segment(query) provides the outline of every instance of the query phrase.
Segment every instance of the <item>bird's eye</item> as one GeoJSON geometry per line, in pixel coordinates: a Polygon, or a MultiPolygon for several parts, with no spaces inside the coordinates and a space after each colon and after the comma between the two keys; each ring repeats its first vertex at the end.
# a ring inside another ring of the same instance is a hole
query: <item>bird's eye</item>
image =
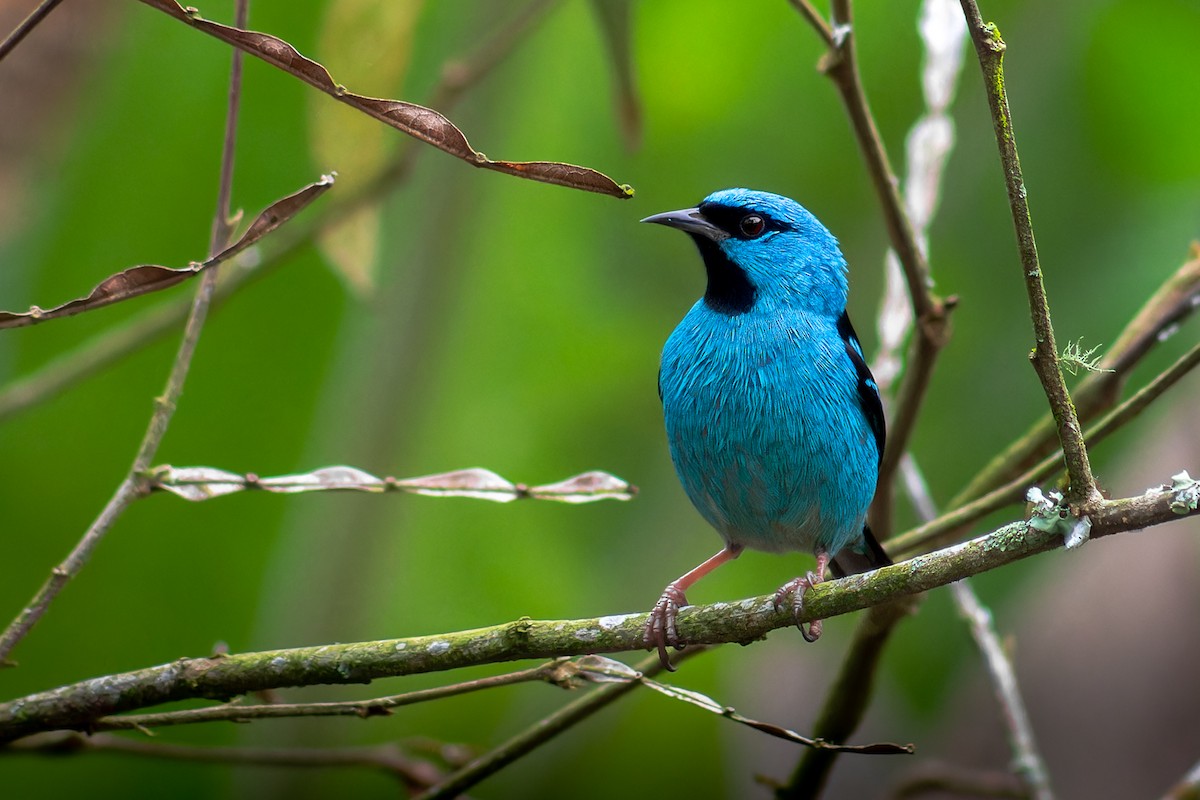
{"type": "Polygon", "coordinates": [[[764,233],[766,226],[764,219],[760,215],[754,214],[748,214],[739,221],[739,228],[742,234],[748,238],[756,238],[764,233]]]}

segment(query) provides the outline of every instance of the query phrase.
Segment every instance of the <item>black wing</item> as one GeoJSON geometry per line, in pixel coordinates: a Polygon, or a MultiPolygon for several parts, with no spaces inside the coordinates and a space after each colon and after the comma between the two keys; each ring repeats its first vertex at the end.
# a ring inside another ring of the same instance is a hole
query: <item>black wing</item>
{"type": "Polygon", "coordinates": [[[862,409],[875,437],[880,460],[884,451],[886,433],[884,413],[877,385],[869,368],[865,361],[860,343],[846,311],[838,320],[837,330],[845,345],[847,354],[855,368],[857,376],[857,391],[862,409]]]}

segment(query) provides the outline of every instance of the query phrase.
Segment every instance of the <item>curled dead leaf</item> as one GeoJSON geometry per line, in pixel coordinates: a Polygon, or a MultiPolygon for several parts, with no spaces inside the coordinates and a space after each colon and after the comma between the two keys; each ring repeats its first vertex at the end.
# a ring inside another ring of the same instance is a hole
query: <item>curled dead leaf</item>
{"type": "Polygon", "coordinates": [[[277,37],[204,20],[198,13],[190,13],[174,0],[141,0],[146,4],[269,63],[340,101],[365,113],[394,128],[476,166],[539,181],[626,199],[633,196],[634,190],[628,184],[619,184],[596,170],[557,162],[528,162],[494,161],[472,147],[461,130],[442,114],[432,109],[404,101],[371,97],[354,93],[337,83],[321,64],[300,54],[292,45],[277,37]]]}
{"type": "Polygon", "coordinates": [[[28,312],[0,311],[0,329],[24,327],[85,312],[168,288],[228,259],[254,244],[288,220],[334,184],[334,176],[326,175],[316,182],[270,205],[257,216],[246,231],[236,242],[207,260],[181,268],[172,268],[156,265],[141,265],[129,268],[106,278],[87,295],[49,309],[32,306],[28,312]]]}

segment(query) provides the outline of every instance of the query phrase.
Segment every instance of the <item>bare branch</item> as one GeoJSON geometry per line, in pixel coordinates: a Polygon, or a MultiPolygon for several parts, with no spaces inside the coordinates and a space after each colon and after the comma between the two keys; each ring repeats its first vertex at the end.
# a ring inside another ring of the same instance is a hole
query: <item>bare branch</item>
{"type": "Polygon", "coordinates": [[[363,718],[389,715],[397,708],[524,682],[543,681],[565,688],[572,688],[582,681],[575,663],[565,659],[557,659],[537,667],[439,687],[359,701],[308,703],[277,703],[248,705],[232,702],[210,707],[158,713],[109,716],[96,720],[89,730],[148,730],[152,728],[219,721],[242,723],[256,720],[303,717],[352,716],[363,718]]]}
{"type": "Polygon", "coordinates": [[[841,97],[881,206],[891,244],[902,266],[917,324],[917,334],[912,343],[908,363],[889,421],[889,436],[880,467],[880,474],[871,519],[877,534],[886,539],[891,527],[892,484],[900,457],[906,449],[939,352],[949,338],[949,313],[955,305],[954,299],[944,300],[933,294],[929,266],[900,193],[898,178],[893,170],[869,106],[858,69],[850,0],[835,0],[833,4],[833,25],[826,25],[811,5],[804,1],[791,3],[813,26],[829,48],[819,67],[831,78],[841,97]]]}
{"type": "MultiPolygon", "coordinates": [[[[169,375],[164,393],[155,400],[155,408],[130,470],[100,514],[63,562],[52,570],[51,574],[28,605],[21,611],[0,636],[0,665],[7,664],[11,651],[32,629],[67,583],[81,570],[114,522],[132,502],[148,493],[149,489],[142,476],[156,453],[173,415],[214,293],[217,270],[215,266],[205,274],[194,298],[181,343],[169,375]]],[[[224,250],[229,232],[229,188],[232,178],[235,127],[232,123],[226,126],[217,210],[210,247],[210,257],[224,250]]],[[[234,53],[228,114],[235,118],[239,104],[241,78],[240,57],[234,53]]],[[[231,250],[235,250],[258,228],[264,234],[278,227],[280,221],[264,213],[251,225],[251,229],[231,250]]],[[[237,16],[244,20],[248,0],[239,0],[237,16]]]]}
{"type": "MultiPolygon", "coordinates": [[[[526,619],[471,631],[352,644],[338,644],[204,658],[181,659],[165,665],[90,680],[0,704],[0,743],[46,730],[87,728],[95,719],[176,700],[199,697],[222,698],[287,686],[364,683],[378,678],[438,671],[520,659],[644,650],[645,612],[579,620],[537,621],[526,619]]],[[[924,591],[1061,546],[1063,530],[1016,521],[988,535],[870,573],[829,581],[812,588],[805,597],[804,620],[830,618],[924,591]]],[[[770,595],[735,602],[686,607],[677,620],[682,641],[693,644],[755,641],[775,629],[797,623],[790,609],[777,611],[770,595]]],[[[1200,483],[1180,474],[1172,485],[1153,488],[1141,496],[1102,502],[1090,513],[1092,539],[1200,514],[1196,501],[1200,483]]]]}
{"type": "Polygon", "coordinates": [[[18,26],[13,32],[0,43],[0,60],[4,59],[37,25],[41,23],[50,12],[59,4],[62,0],[43,0],[18,26]]]}
{"type": "MultiPolygon", "coordinates": [[[[640,684],[636,681],[605,683],[533,725],[492,750],[479,756],[419,796],[416,800],[448,800],[459,797],[462,793],[581,722],[608,705],[626,695],[640,684]]],[[[634,668],[638,673],[653,677],[665,668],[655,654],[637,663],[634,668]]]]}
{"type": "Polygon", "coordinates": [[[835,44],[833,32],[829,24],[809,0],[789,0],[790,4],[801,14],[822,40],[827,48],[833,48],[835,44]]]}
{"type": "MultiPolygon", "coordinates": [[[[893,553],[902,556],[920,551],[938,543],[952,540],[970,524],[1003,507],[1023,500],[1028,487],[1047,478],[1061,468],[1061,458],[1055,452],[1004,485],[923,525],[894,538],[891,542],[893,553]]],[[[1198,344],[1136,393],[1106,415],[1085,433],[1085,439],[1089,446],[1095,446],[1129,422],[1184,376],[1200,365],[1200,344],[1198,344]]]]}
{"type": "Polygon", "coordinates": [[[960,0],[982,70],[1006,184],[1031,313],[1035,342],[1030,358],[1041,382],[1055,420],[1070,480],[1068,497],[1072,504],[1086,508],[1100,501],[1079,421],[1058,362],[1058,352],[1033,231],[1031,219],[1004,82],[1003,59],[1006,46],[994,24],[984,22],[974,0],[960,0]]]}
{"type": "MultiPolygon", "coordinates": [[[[1193,243],[1191,256],[1166,280],[1127,324],[1098,366],[1107,371],[1088,375],[1076,387],[1073,397],[1080,420],[1089,420],[1115,404],[1132,371],[1142,358],[1200,307],[1200,244],[1193,243]]],[[[1053,450],[1057,440],[1053,417],[1047,414],[993,459],[948,505],[952,508],[974,499],[1013,477],[1053,450]]]]}
{"type": "Polygon", "coordinates": [[[968,581],[964,580],[950,585],[957,607],[968,623],[973,638],[983,657],[998,703],[1003,711],[1014,756],[1013,768],[1030,790],[1030,796],[1036,800],[1053,800],[1054,795],[1051,789],[1045,763],[1038,750],[1026,708],[1018,686],[1013,665],[1000,642],[999,634],[994,627],[991,613],[981,602],[968,581]]]}
{"type": "MultiPolygon", "coordinates": [[[[183,299],[163,304],[111,330],[101,333],[36,371],[0,389],[0,421],[29,408],[104,369],[127,355],[155,342],[187,317],[191,304],[183,299]]],[[[319,230],[349,216],[363,207],[378,200],[405,180],[425,147],[402,147],[390,164],[368,184],[352,189],[335,202],[325,206],[320,215],[305,225],[298,225],[266,241],[272,246],[260,261],[224,276],[218,288],[215,300],[217,304],[251,281],[265,277],[287,262],[291,256],[309,244],[319,230]]],[[[431,105],[448,110],[504,59],[554,4],[556,0],[532,0],[526,8],[482,40],[476,50],[466,57],[448,60],[442,69],[442,78],[431,94],[431,105]]],[[[401,144],[414,144],[410,139],[401,144]]]]}
{"type": "Polygon", "coordinates": [[[138,740],[111,734],[86,735],[70,732],[59,732],[31,737],[13,745],[10,754],[22,753],[56,755],[87,753],[111,753],[175,761],[297,768],[317,768],[348,767],[378,769],[393,775],[413,790],[420,790],[440,779],[440,771],[430,764],[411,758],[393,744],[358,747],[328,748],[266,748],[198,746],[138,740]]]}

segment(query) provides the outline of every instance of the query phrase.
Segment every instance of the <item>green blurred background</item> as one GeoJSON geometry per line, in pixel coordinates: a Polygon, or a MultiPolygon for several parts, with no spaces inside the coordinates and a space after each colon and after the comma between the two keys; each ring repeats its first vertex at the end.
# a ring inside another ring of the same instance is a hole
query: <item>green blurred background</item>
{"type": "MultiPolygon", "coordinates": [[[[491,158],[560,160],[595,167],[638,190],[628,202],[488,173],[429,149],[336,262],[311,245],[219,308],[205,330],[182,401],[157,461],[275,475],[344,462],[381,475],[410,476],[480,465],[530,485],[603,468],[639,485],[636,501],[575,507],[398,496],[236,496],[196,505],[159,495],[131,507],[0,676],[0,698],[227,647],[235,651],[416,635],[533,618],[571,618],[648,609],[664,585],[720,546],[679,489],[667,455],[654,383],[661,342],[703,289],[701,266],[686,238],[635,224],[644,215],[692,204],[714,189],[743,184],[796,196],[839,237],[851,266],[851,312],[870,352],[887,236],[834,87],[814,69],[821,43],[785,2],[635,2],[634,59],[645,123],[640,149],[625,147],[616,118],[611,62],[591,3],[565,0],[450,115],[491,158]]],[[[81,294],[109,273],[140,262],[179,266],[204,257],[216,189],[230,50],[145,5],[64,3],[0,68],[0,308],[48,307],[81,294]]],[[[1107,345],[1200,236],[1200,86],[1194,44],[1200,9],[1186,0],[984,4],[1008,41],[1008,86],[1059,340],[1107,345]]],[[[1200,694],[1196,690],[1199,525],[1192,521],[1011,565],[976,582],[1004,632],[1017,634],[1017,661],[1056,786],[1067,796],[1155,796],[1200,758],[1200,694]]],[[[929,251],[939,291],[963,299],[912,448],[942,502],[1045,407],[1026,355],[1032,336],[978,67],[968,58],[954,112],[958,134],[929,251]]],[[[0,619],[11,619],[89,524],[127,470],[179,340],[175,331],[50,400],[0,422],[0,619]]],[[[766,796],[755,776],[786,777],[797,749],[650,693],[637,693],[475,789],[473,797],[766,796]]],[[[828,796],[879,796],[913,769],[936,761],[1003,770],[1010,755],[976,655],[941,590],[895,636],[870,716],[855,740],[915,741],[916,758],[844,758],[828,796]]],[[[381,3],[300,0],[253,5],[250,27],[282,36],[360,93],[426,101],[447,59],[467,54],[518,5],[452,0],[381,3]]],[[[304,218],[358,185],[402,139],[262,63],[247,60],[233,199],[247,214],[335,169],[340,181],[304,218]]],[[[240,769],[93,755],[74,758],[0,757],[5,797],[395,796],[393,780],[361,770],[240,769]]],[[[392,717],[169,729],[159,740],[211,744],[339,746],[425,737],[487,749],[571,699],[550,686],[529,685],[405,709],[392,717]]],[[[855,624],[838,618],[815,647],[786,630],[751,648],[727,647],[690,662],[673,680],[756,717],[808,732],[855,624]]],[[[902,167],[904,135],[921,109],[916,0],[859,7],[857,29],[864,80],[894,163],[902,167]]],[[[1093,454],[1099,478],[1114,497],[1136,493],[1200,462],[1195,376],[1093,454]]],[[[0,336],[0,389],[70,349],[164,301],[162,295],[0,336]]],[[[763,594],[810,565],[806,557],[747,554],[693,591],[696,602],[763,594]]],[[[335,699],[384,695],[497,671],[476,671],[281,694],[286,698],[335,699]]],[[[1191,322],[1139,367],[1137,386],[1197,339],[1191,322]]],[[[231,20],[232,2],[202,4],[207,19],[231,20]]],[[[27,10],[4,2],[5,31],[27,10]]],[[[1020,515],[1013,507],[977,529],[1020,515]]]]}

